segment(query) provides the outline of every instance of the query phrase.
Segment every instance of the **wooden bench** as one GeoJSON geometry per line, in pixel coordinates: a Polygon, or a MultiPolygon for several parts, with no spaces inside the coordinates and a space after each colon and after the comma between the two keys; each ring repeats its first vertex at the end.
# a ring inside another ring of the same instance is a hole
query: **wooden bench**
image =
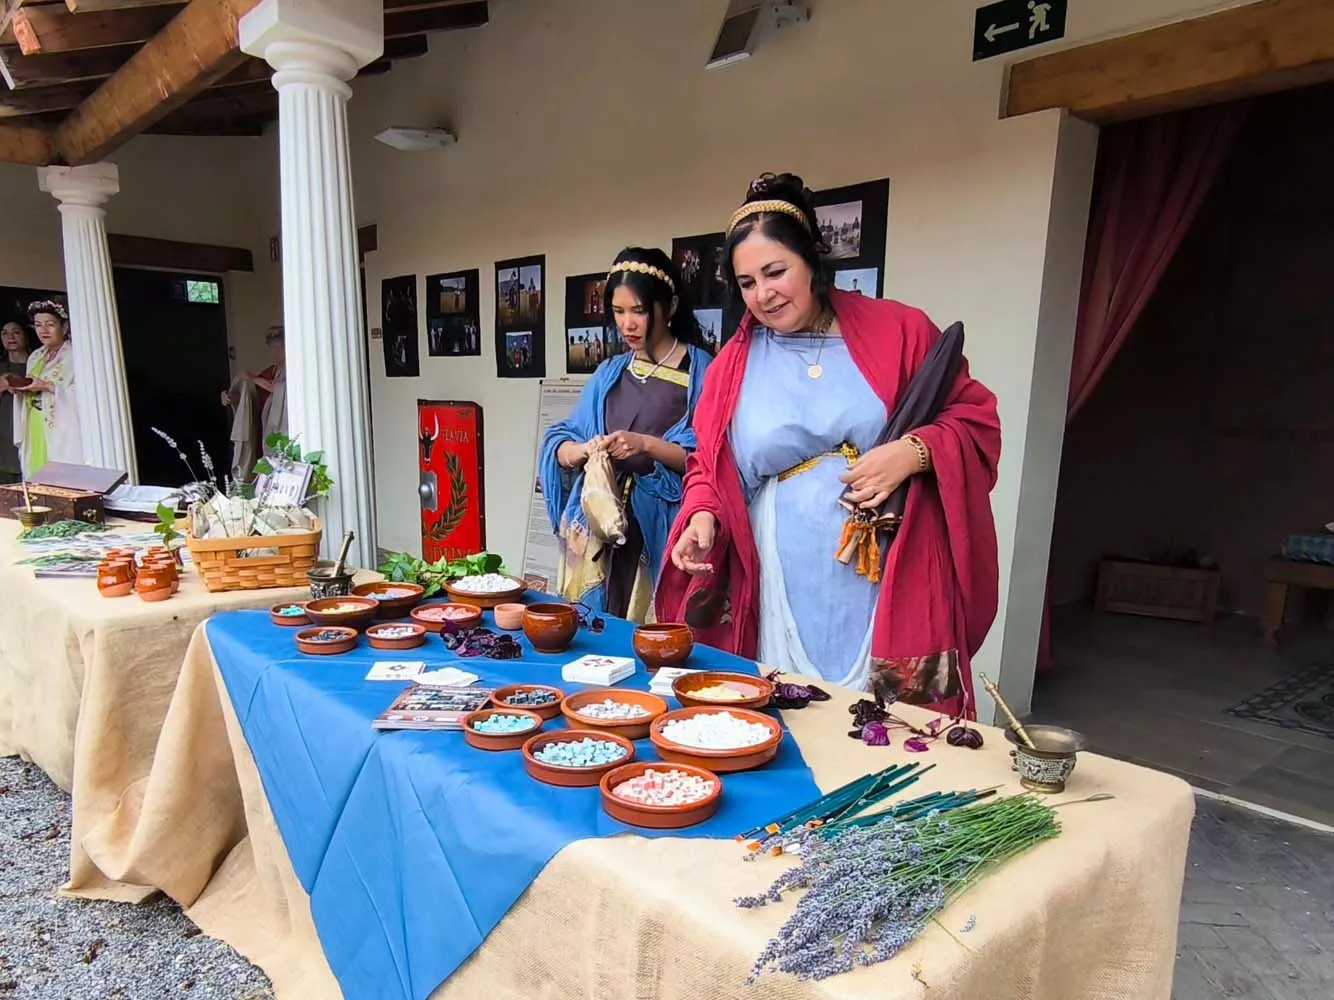
{"type": "MultiPolygon", "coordinates": [[[[1271,646],[1277,645],[1277,633],[1284,623],[1289,587],[1295,587],[1334,591],[1334,565],[1290,560],[1278,557],[1267,560],[1265,571],[1267,594],[1263,628],[1265,638],[1271,646]]],[[[1325,614],[1325,628],[1334,628],[1334,599],[1327,599],[1325,614]]]]}

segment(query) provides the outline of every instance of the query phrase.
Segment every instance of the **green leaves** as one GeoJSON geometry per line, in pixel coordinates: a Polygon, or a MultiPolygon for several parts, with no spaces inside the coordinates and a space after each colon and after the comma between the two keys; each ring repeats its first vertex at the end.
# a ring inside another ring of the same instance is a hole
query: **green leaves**
{"type": "Polygon", "coordinates": [[[274,459],[281,466],[296,464],[308,465],[313,469],[309,488],[309,497],[327,497],[334,483],[329,474],[322,449],[304,455],[298,442],[282,433],[272,433],[265,441],[266,447],[272,457],[261,457],[252,468],[255,475],[271,475],[275,470],[274,459]]]}
{"type": "Polygon", "coordinates": [[[153,531],[161,537],[164,548],[169,550],[179,547],[179,541],[183,536],[175,527],[177,519],[175,510],[160,502],[155,511],[159,522],[153,527],[153,531]]]}
{"type": "Polygon", "coordinates": [[[492,553],[480,553],[452,561],[442,558],[430,563],[408,553],[396,552],[388,554],[378,569],[388,581],[415,583],[425,587],[425,596],[433,596],[441,591],[445,582],[468,576],[504,572],[503,561],[499,555],[492,553]]]}

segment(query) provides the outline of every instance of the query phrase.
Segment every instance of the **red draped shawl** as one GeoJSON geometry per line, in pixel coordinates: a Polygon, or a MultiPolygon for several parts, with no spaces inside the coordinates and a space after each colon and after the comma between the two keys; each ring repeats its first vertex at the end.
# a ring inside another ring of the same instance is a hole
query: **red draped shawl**
{"type": "MultiPolygon", "coordinates": [[[[968,665],[994,621],[998,603],[997,542],[989,495],[995,483],[1000,450],[1000,430],[995,395],[969,375],[966,361],[944,408],[933,423],[913,431],[931,451],[933,472],[913,479],[902,525],[889,548],[873,628],[872,657],[901,662],[950,653],[958,654],[969,715],[973,715],[972,680],[968,665]]],[[[669,540],[669,553],[694,513],[712,513],[719,525],[710,558],[714,572],[699,580],[677,569],[668,558],[659,582],[655,606],[659,621],[683,621],[688,599],[703,586],[726,589],[731,609],[717,626],[696,631],[700,642],[753,659],[757,654],[760,586],[759,559],[742,485],[728,433],[740,396],[755,320],[748,314],[736,336],[722,350],[708,372],[694,419],[699,448],[688,459],[683,501],[669,540]]],[[[922,311],[898,303],[835,290],[831,298],[851,358],[890,413],[940,333],[922,311]]],[[[862,637],[849,635],[848,643],[855,646],[862,637]]]]}

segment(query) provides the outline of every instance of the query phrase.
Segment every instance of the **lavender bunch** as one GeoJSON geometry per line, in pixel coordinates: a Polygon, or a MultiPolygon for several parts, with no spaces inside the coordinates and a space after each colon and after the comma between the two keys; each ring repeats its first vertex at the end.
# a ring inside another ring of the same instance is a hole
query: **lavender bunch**
{"type": "Polygon", "coordinates": [[[818,980],[891,959],[912,942],[952,899],[976,883],[989,869],[1060,833],[1053,809],[1028,795],[990,801],[941,814],[934,811],[911,821],[891,820],[846,831],[825,839],[808,832],[802,837],[801,864],[783,873],[764,895],[738,898],[735,903],[744,910],[781,901],[787,892],[805,890],[790,917],[756,960],[750,982],[765,973],[783,972],[804,980],[818,980]]]}
{"type": "Polygon", "coordinates": [[[186,467],[192,480],[182,487],[181,495],[187,506],[197,502],[206,502],[218,491],[215,484],[216,476],[212,461],[203,447],[202,442],[198,442],[201,456],[205,469],[209,473],[210,479],[204,481],[196,472],[187,456],[174,439],[158,428],[152,426],[150,430],[175,451],[178,457],[186,467]]]}

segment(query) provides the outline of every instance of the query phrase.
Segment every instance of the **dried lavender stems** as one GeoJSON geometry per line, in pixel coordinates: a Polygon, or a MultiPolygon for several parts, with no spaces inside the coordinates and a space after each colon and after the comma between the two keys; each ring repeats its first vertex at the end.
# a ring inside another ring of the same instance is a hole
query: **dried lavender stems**
{"type": "Polygon", "coordinates": [[[912,942],[951,899],[968,889],[993,867],[1060,833],[1054,810],[1028,794],[958,807],[948,805],[953,795],[981,796],[985,793],[936,793],[943,808],[930,804],[931,795],[917,801],[915,811],[902,810],[849,823],[831,835],[819,828],[801,831],[801,863],[780,876],[764,895],[736,899],[738,907],[751,908],[781,901],[786,891],[806,889],[790,918],[761,954],[752,971],[752,980],[763,973],[784,972],[802,979],[820,979],[890,959],[912,942]]]}

